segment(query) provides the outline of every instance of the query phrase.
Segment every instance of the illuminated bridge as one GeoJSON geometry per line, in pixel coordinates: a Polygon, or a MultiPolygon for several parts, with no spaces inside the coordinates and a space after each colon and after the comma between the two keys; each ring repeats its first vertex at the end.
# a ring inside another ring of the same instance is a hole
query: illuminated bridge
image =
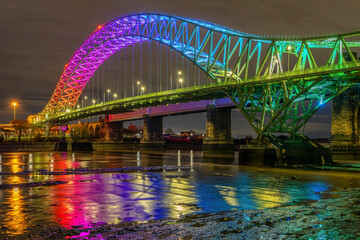
{"type": "Polygon", "coordinates": [[[259,136],[275,133],[283,133],[294,135],[301,133],[306,123],[321,105],[331,100],[358,82],[360,69],[357,53],[360,46],[360,32],[314,36],[265,36],[249,34],[204,21],[160,13],[147,12],[127,15],[116,18],[100,26],[90,34],[74,53],[66,64],[54,91],[49,101],[41,112],[28,118],[34,124],[62,125],[72,121],[105,114],[123,113],[154,106],[224,98],[229,98],[242,113],[259,136]]]}

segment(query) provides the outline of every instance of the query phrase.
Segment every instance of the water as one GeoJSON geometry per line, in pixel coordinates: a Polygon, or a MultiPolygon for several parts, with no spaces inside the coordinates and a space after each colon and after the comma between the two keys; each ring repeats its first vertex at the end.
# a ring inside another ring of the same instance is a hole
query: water
{"type": "Polygon", "coordinates": [[[247,209],[266,208],[308,200],[316,200],[324,197],[323,191],[333,191],[345,188],[360,187],[360,175],[347,173],[261,168],[256,168],[206,163],[202,163],[201,152],[179,151],[168,151],[164,153],[145,153],[135,152],[97,153],[6,153],[0,154],[0,184],[10,187],[0,191],[1,206],[0,211],[1,235],[13,236],[26,233],[28,228],[41,224],[58,225],[67,228],[80,225],[86,227],[96,223],[116,223],[126,221],[140,221],[171,218],[176,218],[184,214],[222,211],[236,209],[247,209]],[[20,184],[63,180],[66,183],[50,186],[24,187],[20,184]],[[166,167],[157,171],[142,171],[150,167],[166,167]],[[127,171],[119,172],[123,167],[127,171]]]}

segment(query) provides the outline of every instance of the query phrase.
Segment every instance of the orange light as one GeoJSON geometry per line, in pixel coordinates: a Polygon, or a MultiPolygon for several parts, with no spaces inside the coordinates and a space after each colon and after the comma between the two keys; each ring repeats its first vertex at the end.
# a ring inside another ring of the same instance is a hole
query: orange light
{"type": "Polygon", "coordinates": [[[99,24],[98,29],[101,29],[103,27],[100,25],[99,24]]]}
{"type": "Polygon", "coordinates": [[[69,66],[67,65],[69,64],[65,64],[65,67],[69,66]]]}
{"type": "Polygon", "coordinates": [[[18,104],[15,102],[13,102],[12,105],[15,106],[18,104]]]}

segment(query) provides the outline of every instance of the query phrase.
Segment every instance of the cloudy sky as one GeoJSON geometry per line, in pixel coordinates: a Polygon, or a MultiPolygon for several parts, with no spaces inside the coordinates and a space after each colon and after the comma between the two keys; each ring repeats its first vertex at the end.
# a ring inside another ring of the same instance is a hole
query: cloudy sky
{"type": "MultiPolygon", "coordinates": [[[[0,99],[0,123],[7,123],[12,120],[12,109],[10,104],[13,99],[18,100],[17,118],[24,119],[31,114],[35,114],[43,108],[49,99],[64,66],[74,51],[91,32],[99,25],[116,17],[133,12],[146,11],[153,11],[164,12],[187,17],[202,19],[245,32],[266,35],[276,34],[307,35],[332,32],[345,32],[355,30],[360,30],[360,1],[348,0],[339,1],[327,0],[216,0],[97,0],[0,0],[0,99]]],[[[176,130],[194,129],[203,131],[205,127],[205,114],[195,114],[176,117],[166,118],[164,122],[165,128],[170,127],[176,130]]],[[[306,132],[310,136],[325,137],[330,135],[330,119],[331,105],[327,105],[317,113],[308,126],[306,132]]],[[[232,123],[234,136],[243,136],[254,133],[239,112],[233,111],[232,123]]]]}

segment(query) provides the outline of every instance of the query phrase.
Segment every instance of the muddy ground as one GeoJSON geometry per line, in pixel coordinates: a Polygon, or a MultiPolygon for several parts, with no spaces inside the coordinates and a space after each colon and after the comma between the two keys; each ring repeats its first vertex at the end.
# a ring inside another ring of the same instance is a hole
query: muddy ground
{"type": "Polygon", "coordinates": [[[281,206],[269,209],[233,211],[205,214],[194,214],[181,216],[175,219],[141,222],[133,222],[114,224],[95,224],[91,226],[74,226],[70,229],[66,229],[55,226],[38,226],[29,229],[28,233],[15,239],[360,239],[360,189],[345,189],[340,192],[325,192],[325,198],[317,201],[308,201],[281,206]]]}

